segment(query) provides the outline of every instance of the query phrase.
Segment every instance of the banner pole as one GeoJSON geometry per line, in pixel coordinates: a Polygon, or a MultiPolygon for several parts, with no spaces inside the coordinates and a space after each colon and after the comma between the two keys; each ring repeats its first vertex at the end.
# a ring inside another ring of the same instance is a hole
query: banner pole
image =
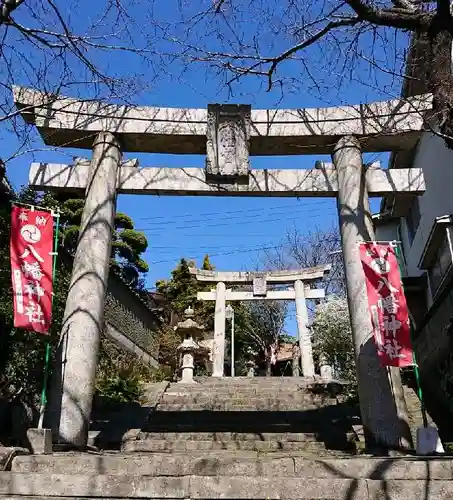
{"type": "MultiPolygon", "coordinates": [[[[47,404],[47,390],[49,374],[51,354],[51,344],[49,340],[46,341],[45,358],[43,384],[41,396],[40,414],[38,424],[38,429],[42,429],[43,427],[45,411],[47,404]]],[[[54,247],[53,254],[52,283],[55,284],[56,269],[58,250],[59,227],[60,215],[59,211],[51,210],[52,216],[56,218],[55,224],[54,247]]],[[[52,300],[52,311],[53,313],[53,308],[55,293],[55,287],[53,287],[52,300]]]]}
{"type": "MultiPolygon", "coordinates": [[[[413,333],[412,322],[410,325],[411,338],[412,348],[412,352],[414,371],[416,381],[417,389],[417,394],[420,401],[421,406],[421,410],[423,422],[423,426],[426,428],[428,427],[428,423],[425,405],[422,391],[420,378],[416,356],[414,346],[412,333],[413,333]]],[[[391,242],[395,249],[395,252],[400,270],[401,277],[402,276],[402,272],[401,253],[399,245],[402,243],[394,241],[391,242]]]]}

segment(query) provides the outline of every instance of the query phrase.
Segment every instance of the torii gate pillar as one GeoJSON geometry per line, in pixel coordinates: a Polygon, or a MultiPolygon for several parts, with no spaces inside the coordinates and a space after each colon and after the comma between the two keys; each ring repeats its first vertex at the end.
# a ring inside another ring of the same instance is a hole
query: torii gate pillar
{"type": "Polygon", "coordinates": [[[213,370],[212,377],[224,377],[224,363],[225,341],[226,302],[225,297],[226,287],[224,282],[219,282],[216,286],[215,316],[214,323],[213,360],[213,370]]]}
{"type": "Polygon", "coordinates": [[[408,447],[411,443],[411,436],[407,421],[407,407],[403,396],[394,393],[392,388],[401,385],[399,369],[388,369],[380,365],[375,345],[373,341],[372,327],[367,303],[366,286],[359,256],[359,243],[375,240],[373,224],[371,218],[365,175],[359,141],[353,137],[343,137],[334,148],[333,159],[338,174],[338,210],[345,269],[349,310],[355,351],[359,398],[363,425],[370,442],[372,436],[378,436],[382,444],[400,447],[408,447]]]}
{"type": "Polygon", "coordinates": [[[296,280],[294,284],[295,296],[296,315],[298,334],[298,338],[301,358],[302,372],[304,377],[312,377],[315,375],[313,355],[312,350],[312,346],[308,324],[308,311],[305,298],[305,284],[300,280],[296,280]]]}
{"type": "Polygon", "coordinates": [[[114,135],[108,132],[98,134],[94,141],[90,181],[87,186],[85,202],[79,234],[79,239],[73,264],[73,268],[64,315],[58,357],[60,362],[56,368],[53,386],[52,403],[54,416],[53,426],[58,441],[74,447],[82,447],[86,446],[95,386],[95,374],[98,361],[99,346],[103,325],[105,296],[107,285],[116,206],[118,173],[121,160],[121,152],[119,144],[114,135]]]}

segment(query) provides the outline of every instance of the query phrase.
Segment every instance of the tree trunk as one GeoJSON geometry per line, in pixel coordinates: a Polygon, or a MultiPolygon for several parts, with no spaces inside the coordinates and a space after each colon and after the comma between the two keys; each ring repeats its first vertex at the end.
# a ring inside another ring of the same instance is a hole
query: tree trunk
{"type": "Polygon", "coordinates": [[[427,59],[428,75],[428,81],[430,84],[430,91],[433,95],[433,109],[442,134],[446,135],[445,142],[450,149],[453,149],[453,86],[452,63],[452,35],[449,30],[449,25],[452,21],[452,16],[442,16],[438,15],[434,17],[428,32],[429,48],[429,58],[427,59]]]}
{"type": "Polygon", "coordinates": [[[265,348],[265,357],[266,373],[266,377],[268,377],[272,376],[272,357],[273,352],[271,344],[265,348]]]}

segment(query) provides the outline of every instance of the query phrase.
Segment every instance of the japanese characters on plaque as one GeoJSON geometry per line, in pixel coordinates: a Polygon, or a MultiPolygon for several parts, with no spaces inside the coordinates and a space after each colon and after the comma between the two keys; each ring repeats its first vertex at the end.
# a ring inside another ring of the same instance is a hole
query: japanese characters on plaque
{"type": "Polygon", "coordinates": [[[41,333],[48,333],[51,322],[52,302],[53,218],[50,212],[39,210],[35,210],[13,205],[11,217],[11,232],[10,247],[14,309],[14,326],[41,333]]]}
{"type": "Polygon", "coordinates": [[[369,309],[373,330],[374,338],[380,360],[382,365],[401,367],[413,365],[413,357],[410,334],[409,316],[401,279],[399,267],[394,247],[390,244],[364,243],[360,245],[360,256],[365,276],[369,309]]]}
{"type": "Polygon", "coordinates": [[[255,274],[253,277],[253,295],[256,296],[266,296],[267,294],[267,283],[266,274],[261,273],[259,274],[255,274]]]}

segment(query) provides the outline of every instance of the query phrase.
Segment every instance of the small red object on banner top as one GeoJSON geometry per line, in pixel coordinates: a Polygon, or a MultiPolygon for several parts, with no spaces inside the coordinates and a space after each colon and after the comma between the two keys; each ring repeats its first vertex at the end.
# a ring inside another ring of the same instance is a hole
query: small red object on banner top
{"type": "Polygon", "coordinates": [[[360,244],[360,255],[365,275],[369,310],[373,329],[374,338],[381,364],[387,366],[405,367],[413,364],[413,354],[411,342],[409,316],[398,263],[394,248],[391,244],[379,244],[371,242],[360,244]]]}
{"type": "Polygon", "coordinates": [[[53,218],[50,212],[26,208],[13,205],[11,217],[11,229],[10,248],[13,292],[14,300],[14,326],[41,333],[48,333],[51,325],[52,303],[52,291],[53,287],[52,278],[53,248],[53,218]]]}

